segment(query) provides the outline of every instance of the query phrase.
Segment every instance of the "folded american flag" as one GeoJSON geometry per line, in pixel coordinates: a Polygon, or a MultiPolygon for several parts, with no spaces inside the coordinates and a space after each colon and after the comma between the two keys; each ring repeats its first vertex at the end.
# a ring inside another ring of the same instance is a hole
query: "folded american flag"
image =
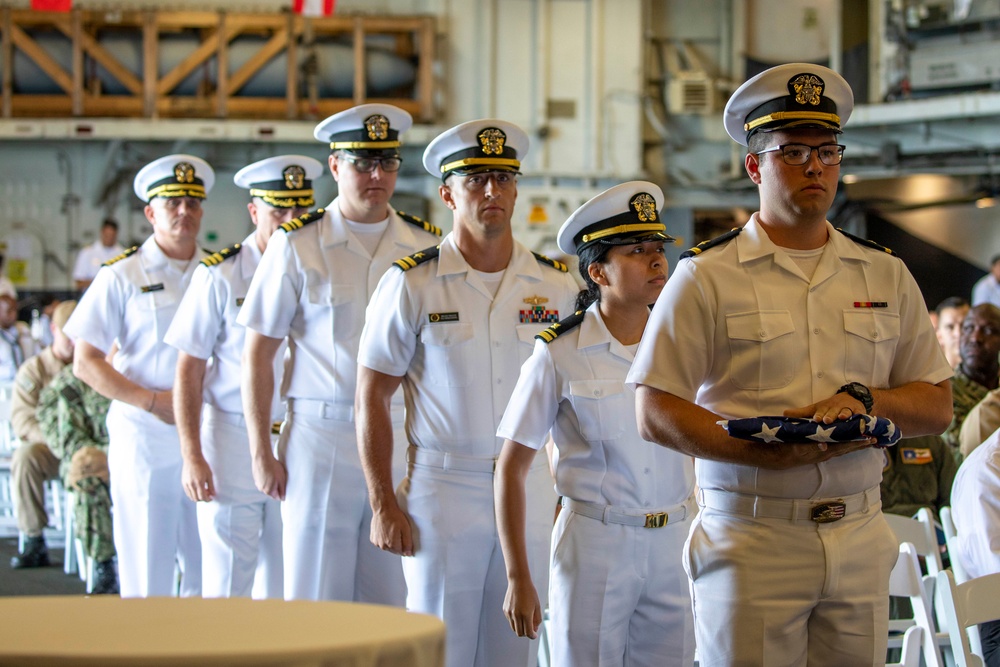
{"type": "Polygon", "coordinates": [[[716,422],[727,430],[730,436],[742,439],[761,442],[802,443],[842,442],[853,441],[873,437],[877,439],[877,445],[883,447],[894,445],[900,438],[902,433],[890,419],[865,415],[855,415],[848,419],[826,424],[809,419],[777,416],[765,416],[721,421],[716,422]]]}

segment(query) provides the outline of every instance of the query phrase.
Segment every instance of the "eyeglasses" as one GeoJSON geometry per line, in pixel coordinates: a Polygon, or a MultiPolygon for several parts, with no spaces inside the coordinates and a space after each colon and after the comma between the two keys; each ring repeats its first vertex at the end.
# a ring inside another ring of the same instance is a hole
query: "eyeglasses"
{"type": "Polygon", "coordinates": [[[466,188],[473,192],[478,192],[484,190],[488,182],[492,179],[496,187],[500,189],[507,189],[514,186],[517,181],[517,173],[505,171],[492,171],[490,172],[481,172],[465,175],[455,174],[462,178],[466,188]]]}
{"type": "Polygon", "coordinates": [[[820,161],[826,166],[836,166],[842,162],[845,146],[838,144],[824,144],[816,147],[800,144],[785,144],[760,151],[756,154],[761,154],[780,151],[785,164],[796,166],[804,165],[809,162],[813,151],[817,151],[820,161]]]}
{"type": "Polygon", "coordinates": [[[402,158],[398,157],[385,157],[379,158],[361,157],[345,154],[341,154],[339,157],[353,165],[355,170],[361,173],[370,173],[374,171],[377,165],[383,172],[390,173],[396,172],[400,169],[402,158]]]}

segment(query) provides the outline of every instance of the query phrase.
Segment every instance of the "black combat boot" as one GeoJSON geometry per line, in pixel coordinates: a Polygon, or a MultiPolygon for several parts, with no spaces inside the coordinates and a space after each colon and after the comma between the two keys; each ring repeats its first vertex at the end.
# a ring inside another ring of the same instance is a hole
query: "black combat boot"
{"type": "Polygon", "coordinates": [[[108,594],[117,595],[120,593],[118,580],[115,565],[113,559],[109,559],[96,564],[94,575],[95,579],[91,593],[93,595],[101,595],[108,594]]]}
{"type": "Polygon", "coordinates": [[[43,567],[51,565],[47,547],[43,536],[39,535],[34,537],[27,537],[24,542],[24,546],[23,551],[16,556],[12,557],[10,564],[12,568],[17,569],[43,567]]]}

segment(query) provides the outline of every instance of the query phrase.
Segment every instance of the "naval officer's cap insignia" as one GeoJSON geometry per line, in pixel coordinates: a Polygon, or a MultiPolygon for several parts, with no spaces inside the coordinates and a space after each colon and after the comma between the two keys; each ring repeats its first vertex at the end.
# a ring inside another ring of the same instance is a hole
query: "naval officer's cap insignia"
{"type": "Polygon", "coordinates": [[[631,199],[630,204],[635,211],[640,221],[645,222],[656,221],[658,218],[655,198],[648,193],[642,191],[631,199]]]}
{"type": "Polygon", "coordinates": [[[286,166],[282,173],[286,188],[291,190],[296,189],[300,189],[304,186],[306,172],[304,168],[297,164],[286,166]]]}
{"type": "Polygon", "coordinates": [[[194,178],[195,170],[193,165],[188,162],[180,162],[174,165],[174,172],[175,178],[178,183],[183,183],[188,184],[194,182],[194,178]]]}
{"type": "Polygon", "coordinates": [[[506,134],[498,128],[491,127],[482,131],[478,136],[483,153],[487,155],[501,155],[506,141],[506,134]]]}
{"type": "Polygon", "coordinates": [[[390,124],[388,119],[385,115],[379,114],[373,114],[364,120],[365,127],[367,131],[369,139],[376,140],[383,140],[387,138],[390,124]]]}
{"type": "Polygon", "coordinates": [[[791,79],[788,84],[790,93],[794,95],[796,103],[816,106],[820,104],[825,84],[821,78],[814,74],[803,73],[796,76],[791,79]]]}

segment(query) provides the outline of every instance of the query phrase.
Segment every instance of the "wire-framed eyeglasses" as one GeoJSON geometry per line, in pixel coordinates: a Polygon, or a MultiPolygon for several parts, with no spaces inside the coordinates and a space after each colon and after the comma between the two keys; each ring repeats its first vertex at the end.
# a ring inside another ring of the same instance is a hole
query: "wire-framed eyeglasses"
{"type": "Polygon", "coordinates": [[[351,163],[357,172],[364,173],[369,173],[373,172],[377,165],[384,172],[389,173],[396,172],[400,169],[402,158],[398,157],[360,157],[344,153],[339,156],[343,160],[351,163]]]}
{"type": "Polygon", "coordinates": [[[818,146],[812,146],[801,144],[784,144],[756,152],[758,155],[771,152],[780,152],[785,163],[789,165],[798,166],[805,165],[810,159],[813,151],[817,151],[820,161],[826,166],[836,166],[842,162],[845,146],[838,144],[825,144],[818,146]]]}

